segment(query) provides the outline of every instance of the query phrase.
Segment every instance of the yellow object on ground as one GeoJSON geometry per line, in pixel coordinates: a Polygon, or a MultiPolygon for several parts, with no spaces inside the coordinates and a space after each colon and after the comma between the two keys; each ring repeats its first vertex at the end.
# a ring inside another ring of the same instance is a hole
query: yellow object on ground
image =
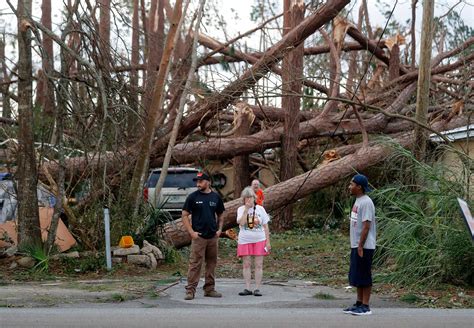
{"type": "Polygon", "coordinates": [[[119,243],[119,247],[124,248],[129,248],[133,246],[134,244],[133,238],[130,236],[122,236],[119,243]]]}

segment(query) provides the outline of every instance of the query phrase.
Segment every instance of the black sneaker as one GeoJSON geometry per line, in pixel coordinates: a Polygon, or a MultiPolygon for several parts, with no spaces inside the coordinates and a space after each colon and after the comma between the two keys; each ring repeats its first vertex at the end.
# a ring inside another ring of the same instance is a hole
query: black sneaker
{"type": "Polygon", "coordinates": [[[242,296],[248,296],[253,294],[252,291],[248,290],[249,289],[245,289],[241,292],[239,292],[239,295],[242,296]]]}
{"type": "Polygon", "coordinates": [[[364,305],[362,305],[360,306],[354,310],[350,312],[353,315],[362,316],[367,315],[371,315],[372,313],[372,312],[369,307],[370,306],[364,305]]]}
{"type": "Polygon", "coordinates": [[[359,305],[356,303],[344,309],[343,308],[343,312],[347,314],[351,314],[351,312],[357,309],[360,305],[359,305]]]}

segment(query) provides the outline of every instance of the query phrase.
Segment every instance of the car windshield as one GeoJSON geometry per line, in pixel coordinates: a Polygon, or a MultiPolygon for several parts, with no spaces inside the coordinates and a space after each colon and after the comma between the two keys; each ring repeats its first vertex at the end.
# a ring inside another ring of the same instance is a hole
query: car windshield
{"type": "MultiPolygon", "coordinates": [[[[186,188],[195,187],[196,183],[193,180],[197,173],[198,172],[186,171],[177,171],[173,172],[168,172],[167,176],[164,183],[164,188],[186,188]]],[[[147,187],[154,188],[156,185],[160,176],[160,172],[153,172],[147,183],[147,187]]]]}

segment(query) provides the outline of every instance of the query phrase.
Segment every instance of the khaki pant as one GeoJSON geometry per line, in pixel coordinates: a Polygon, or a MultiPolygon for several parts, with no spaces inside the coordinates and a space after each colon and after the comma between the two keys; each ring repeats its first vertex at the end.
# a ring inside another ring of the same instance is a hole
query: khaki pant
{"type": "Polygon", "coordinates": [[[206,239],[199,237],[196,239],[192,240],[190,257],[189,262],[189,266],[187,279],[188,283],[185,291],[195,293],[201,275],[201,271],[203,260],[206,262],[205,273],[205,283],[203,288],[205,292],[209,292],[215,290],[215,270],[217,262],[218,246],[218,238],[206,239]]]}

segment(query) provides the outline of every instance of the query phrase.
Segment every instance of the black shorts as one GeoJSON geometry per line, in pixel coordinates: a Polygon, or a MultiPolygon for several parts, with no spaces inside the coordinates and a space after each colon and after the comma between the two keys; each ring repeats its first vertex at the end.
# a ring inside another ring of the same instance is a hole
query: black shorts
{"type": "Polygon", "coordinates": [[[372,286],[372,274],[371,272],[373,255],[375,250],[373,249],[363,249],[363,257],[358,256],[357,248],[352,248],[351,251],[350,261],[349,280],[350,285],[356,287],[367,287],[372,286]]]}

